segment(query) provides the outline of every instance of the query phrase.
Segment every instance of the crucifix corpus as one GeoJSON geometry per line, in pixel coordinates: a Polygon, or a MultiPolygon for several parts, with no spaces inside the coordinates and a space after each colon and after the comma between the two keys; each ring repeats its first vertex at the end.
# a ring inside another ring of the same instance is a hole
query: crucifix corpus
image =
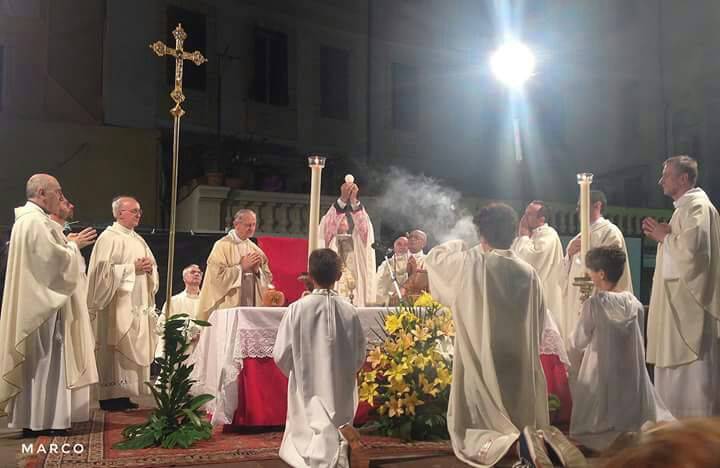
{"type": "Polygon", "coordinates": [[[173,136],[173,150],[171,190],[171,205],[167,270],[166,297],[167,304],[165,314],[166,319],[170,317],[172,293],[174,256],[176,221],[177,187],[178,179],[180,120],[186,112],[180,107],[185,98],[182,86],[184,60],[189,60],[198,66],[208,61],[199,51],[187,52],[183,49],[183,43],[187,38],[187,34],[179,23],[172,33],[175,39],[175,48],[169,47],[159,40],[149,46],[160,57],[169,55],[175,58],[175,73],[174,88],[169,95],[176,104],[169,112],[174,117],[173,136]]]}

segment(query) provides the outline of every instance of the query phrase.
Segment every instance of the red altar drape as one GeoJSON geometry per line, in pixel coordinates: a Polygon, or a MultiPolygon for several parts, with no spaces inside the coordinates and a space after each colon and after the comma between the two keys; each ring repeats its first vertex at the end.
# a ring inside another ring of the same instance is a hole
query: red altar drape
{"type": "Polygon", "coordinates": [[[308,242],[306,238],[260,237],[257,240],[259,246],[268,257],[269,267],[273,275],[273,283],[277,290],[282,291],[285,295],[287,305],[300,298],[305,287],[297,278],[300,273],[307,271],[307,258],[308,242]]]}
{"type": "MultiPolygon", "coordinates": [[[[287,393],[288,381],[271,358],[248,358],[243,360],[243,368],[238,377],[238,405],[233,418],[232,426],[281,426],[285,424],[287,409],[287,393]]],[[[366,422],[371,408],[367,403],[361,402],[358,408],[355,418],[355,424],[359,425],[366,422]]]]}

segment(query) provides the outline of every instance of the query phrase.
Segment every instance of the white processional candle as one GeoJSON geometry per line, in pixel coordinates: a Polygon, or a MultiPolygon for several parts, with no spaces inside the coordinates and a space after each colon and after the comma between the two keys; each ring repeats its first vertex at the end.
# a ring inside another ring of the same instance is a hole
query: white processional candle
{"type": "Polygon", "coordinates": [[[581,241],[580,260],[584,266],[587,251],[589,250],[590,236],[590,185],[593,179],[593,174],[587,173],[582,173],[577,175],[578,184],[580,185],[580,220],[581,241]]]}
{"type": "Polygon", "coordinates": [[[321,174],[325,164],[325,157],[314,155],[307,158],[311,170],[311,186],[309,212],[308,241],[308,257],[312,252],[318,248],[318,233],[320,205],[321,174]]]}

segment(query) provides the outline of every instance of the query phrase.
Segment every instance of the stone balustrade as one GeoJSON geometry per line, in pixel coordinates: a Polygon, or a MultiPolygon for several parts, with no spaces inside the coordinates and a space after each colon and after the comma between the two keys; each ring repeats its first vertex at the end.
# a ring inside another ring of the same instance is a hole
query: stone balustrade
{"type": "MultiPolygon", "coordinates": [[[[224,232],[232,223],[232,216],[238,209],[245,208],[253,209],[258,215],[257,236],[305,237],[307,235],[309,195],[305,194],[235,190],[225,187],[200,185],[190,189],[185,189],[178,207],[177,229],[181,231],[206,232],[224,232]]],[[[670,210],[627,208],[609,206],[606,211],[606,217],[618,226],[627,237],[639,237],[641,233],[641,222],[644,217],[651,216],[667,221],[671,214],[670,210]]],[[[564,203],[549,203],[551,214],[550,224],[556,228],[560,235],[575,235],[579,230],[575,205],[564,203]]],[[[374,224],[377,238],[381,236],[380,230],[383,223],[383,212],[376,210],[377,198],[363,196],[362,200],[371,216],[374,224]]],[[[471,214],[490,200],[471,197],[466,197],[461,200],[462,207],[471,214]]],[[[323,196],[321,200],[321,216],[330,205],[337,199],[333,196],[323,196]]],[[[512,206],[521,214],[526,206],[520,201],[504,201],[512,206]]]]}

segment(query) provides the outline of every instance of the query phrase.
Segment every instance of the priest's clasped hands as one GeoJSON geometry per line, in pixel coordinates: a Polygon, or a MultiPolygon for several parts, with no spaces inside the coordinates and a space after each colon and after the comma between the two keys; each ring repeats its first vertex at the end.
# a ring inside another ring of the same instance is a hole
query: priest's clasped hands
{"type": "Polygon", "coordinates": [[[143,257],[135,260],[134,265],[135,263],[135,269],[136,275],[151,274],[155,265],[151,258],[147,257],[143,257]]]}
{"type": "Polygon", "coordinates": [[[666,236],[671,233],[671,229],[669,224],[665,223],[660,223],[656,220],[652,218],[644,218],[642,224],[642,229],[644,234],[648,237],[658,242],[663,242],[666,236]]]}
{"type": "Polygon", "coordinates": [[[263,260],[263,258],[258,252],[252,252],[247,255],[241,258],[240,264],[243,272],[252,272],[257,273],[259,270],[263,260]]]}

